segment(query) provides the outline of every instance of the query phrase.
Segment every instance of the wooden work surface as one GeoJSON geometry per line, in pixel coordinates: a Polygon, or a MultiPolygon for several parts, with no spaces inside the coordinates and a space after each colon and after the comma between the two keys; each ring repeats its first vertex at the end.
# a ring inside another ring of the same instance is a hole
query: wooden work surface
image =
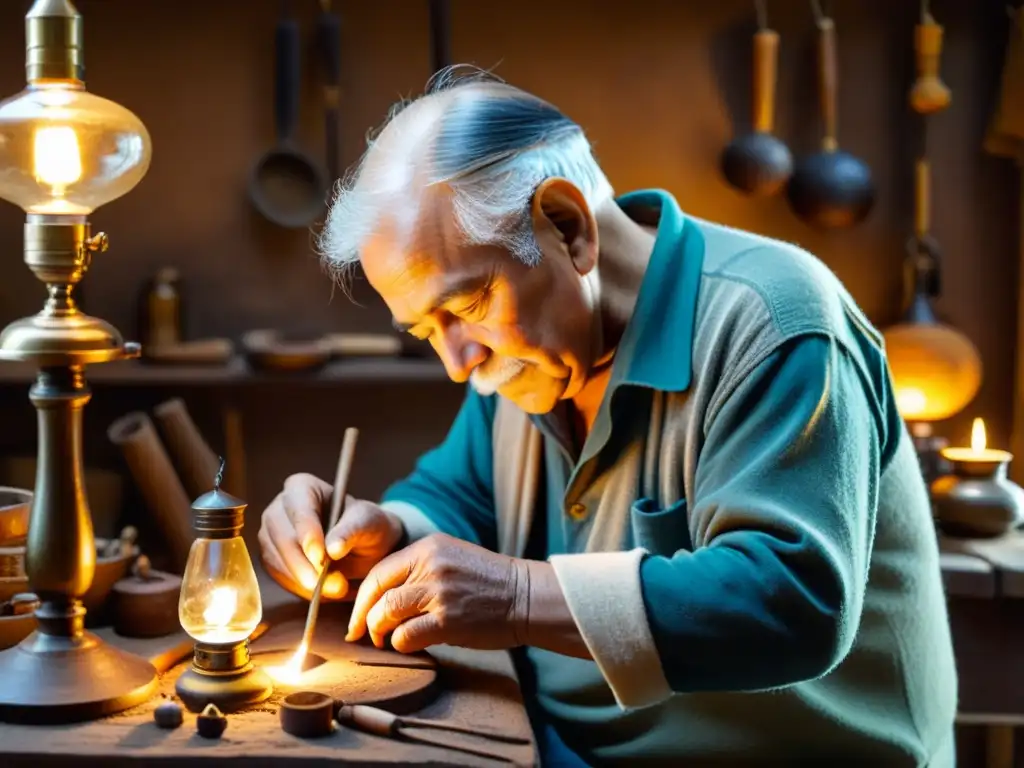
{"type": "Polygon", "coordinates": [[[1015,532],[1006,536],[994,539],[959,539],[948,537],[940,537],[940,557],[946,592],[950,597],[965,598],[1024,598],[1024,533],[1015,532]]]}
{"type": "MultiPolygon", "coordinates": [[[[0,724],[0,766],[80,766],[83,760],[94,760],[103,766],[197,766],[227,763],[249,767],[367,766],[375,768],[400,765],[437,766],[535,765],[537,755],[511,660],[507,653],[475,651],[439,645],[429,650],[438,663],[440,684],[436,699],[414,714],[529,737],[529,746],[503,744],[455,734],[440,734],[451,743],[485,748],[505,755],[508,761],[491,760],[451,750],[374,736],[338,726],[332,736],[308,741],[287,735],[279,726],[278,702],[285,692],[276,692],[270,700],[229,717],[228,727],[221,740],[205,740],[195,733],[195,716],[186,711],[184,725],[174,730],[159,730],[152,719],[155,707],[174,696],[174,682],[189,662],[183,662],[161,677],[157,694],[143,705],[103,720],[64,726],[19,726],[0,724]]],[[[272,628],[253,644],[253,651],[297,646],[302,622],[271,619],[296,613],[274,585],[264,585],[265,614],[272,628]]],[[[122,639],[106,628],[96,632],[109,642],[148,658],[187,639],[183,634],[152,640],[122,639]]],[[[321,654],[333,639],[320,637],[319,631],[311,649],[321,654]]],[[[330,613],[348,610],[341,606],[324,606],[330,626],[330,613]]]]}
{"type": "Polygon", "coordinates": [[[1015,722],[1024,722],[1024,627],[1024,552],[1024,533],[1014,533],[998,539],[969,540],[940,537],[940,554],[959,678],[959,713],[962,720],[990,722],[1008,717],[1015,722]]]}

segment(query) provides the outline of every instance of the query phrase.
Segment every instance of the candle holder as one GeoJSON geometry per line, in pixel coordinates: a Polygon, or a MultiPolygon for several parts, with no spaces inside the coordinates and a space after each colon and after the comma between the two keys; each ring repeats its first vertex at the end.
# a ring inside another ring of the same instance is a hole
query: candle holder
{"type": "Polygon", "coordinates": [[[224,467],[222,462],[213,489],[193,502],[193,526],[198,536],[191,547],[182,582],[179,604],[179,622],[195,643],[192,665],[176,680],[175,691],[190,712],[200,712],[210,703],[223,712],[232,712],[267,699],[273,690],[271,678],[251,661],[248,639],[262,618],[262,607],[258,581],[244,541],[241,536],[247,503],[219,489],[224,467]]]}
{"type": "Polygon", "coordinates": [[[993,538],[1006,534],[1024,522],[1024,490],[1007,477],[1007,468],[1014,455],[1006,451],[982,448],[946,448],[941,452],[944,460],[950,464],[951,471],[933,482],[930,490],[936,525],[944,534],[964,538],[993,538]]]}

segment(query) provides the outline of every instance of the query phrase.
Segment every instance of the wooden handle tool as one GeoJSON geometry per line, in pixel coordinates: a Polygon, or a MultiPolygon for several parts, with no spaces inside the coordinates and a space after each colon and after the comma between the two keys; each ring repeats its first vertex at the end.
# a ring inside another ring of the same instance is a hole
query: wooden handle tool
{"type": "Polygon", "coordinates": [[[951,104],[951,90],[941,79],[940,68],[944,31],[943,27],[935,22],[928,9],[928,0],[922,0],[921,21],[916,25],[914,39],[915,43],[917,78],[914,82],[910,94],[910,103],[913,110],[922,115],[934,114],[944,110],[951,104]]]}
{"type": "Polygon", "coordinates": [[[384,710],[366,705],[343,705],[339,707],[336,718],[340,724],[355,727],[368,733],[385,737],[400,738],[419,743],[462,752],[473,755],[508,762],[516,762],[507,756],[487,750],[436,738],[419,730],[443,730],[477,736],[513,744],[529,744],[528,740],[490,731],[451,724],[440,721],[401,717],[384,710]],[[408,728],[417,729],[414,733],[404,729],[408,728]]]}
{"type": "MultiPolygon", "coordinates": [[[[351,467],[353,462],[358,432],[356,428],[348,428],[345,432],[336,473],[328,524],[325,529],[325,534],[336,526],[344,507],[351,467]]],[[[312,595],[300,647],[306,651],[310,649],[321,600],[322,590],[328,574],[329,561],[325,552],[325,558],[320,575],[312,595]]]]}

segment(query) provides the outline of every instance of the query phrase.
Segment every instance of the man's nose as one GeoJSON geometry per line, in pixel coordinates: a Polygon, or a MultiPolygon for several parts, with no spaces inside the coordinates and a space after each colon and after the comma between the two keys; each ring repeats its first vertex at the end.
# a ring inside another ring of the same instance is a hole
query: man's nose
{"type": "Polygon", "coordinates": [[[451,380],[457,383],[467,382],[474,368],[485,361],[489,352],[479,343],[467,338],[458,331],[450,332],[439,334],[437,350],[448,375],[451,380]]]}

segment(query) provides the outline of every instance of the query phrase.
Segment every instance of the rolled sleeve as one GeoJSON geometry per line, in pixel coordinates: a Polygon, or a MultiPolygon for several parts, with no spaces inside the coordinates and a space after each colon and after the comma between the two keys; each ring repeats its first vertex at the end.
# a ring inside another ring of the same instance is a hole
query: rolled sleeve
{"type": "Polygon", "coordinates": [[[636,708],[659,702],[672,693],[661,667],[658,651],[647,620],[641,586],[640,565],[646,551],[638,548],[624,552],[604,552],[550,556],[549,561],[554,569],[574,621],[591,655],[612,691],[621,708],[636,708]]]}

